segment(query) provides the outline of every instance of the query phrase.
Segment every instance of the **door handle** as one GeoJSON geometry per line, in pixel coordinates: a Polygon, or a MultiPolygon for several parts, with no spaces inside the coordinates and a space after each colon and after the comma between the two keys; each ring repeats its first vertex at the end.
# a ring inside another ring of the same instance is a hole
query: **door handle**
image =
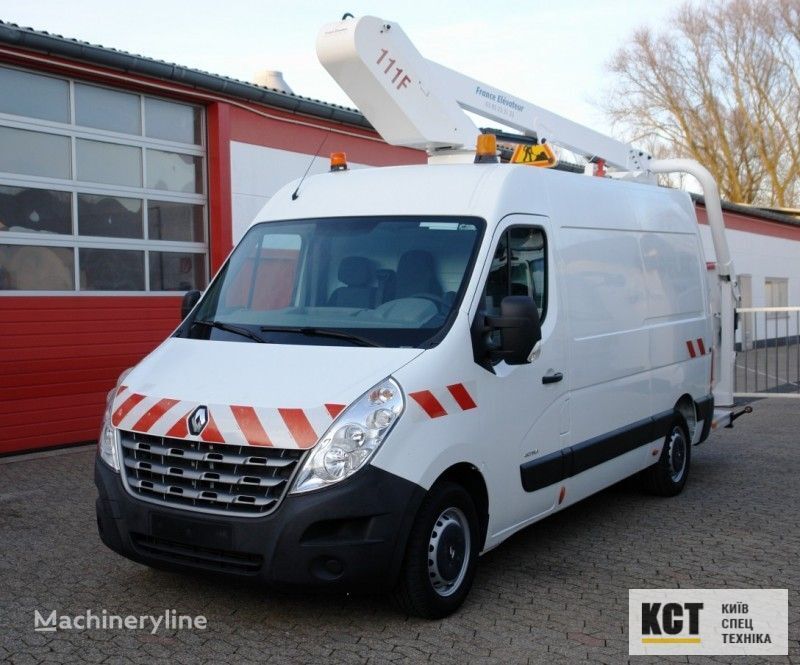
{"type": "Polygon", "coordinates": [[[563,378],[563,373],[558,372],[552,374],[546,375],[542,377],[542,384],[550,384],[560,382],[563,378]]]}

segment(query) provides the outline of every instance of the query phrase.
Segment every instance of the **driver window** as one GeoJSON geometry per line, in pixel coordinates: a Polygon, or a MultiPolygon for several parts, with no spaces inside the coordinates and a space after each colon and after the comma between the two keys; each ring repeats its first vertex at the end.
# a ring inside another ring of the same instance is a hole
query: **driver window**
{"type": "Polygon", "coordinates": [[[484,292],[484,312],[489,315],[499,315],[501,303],[504,297],[511,295],[520,295],[532,297],[543,321],[546,309],[546,248],[544,232],[537,227],[513,227],[504,232],[499,241],[492,261],[484,292]]]}
{"type": "Polygon", "coordinates": [[[486,314],[491,315],[499,315],[501,302],[505,296],[510,294],[509,283],[508,258],[508,235],[506,231],[501,238],[499,242],[493,258],[486,284],[484,302],[486,314]]]}

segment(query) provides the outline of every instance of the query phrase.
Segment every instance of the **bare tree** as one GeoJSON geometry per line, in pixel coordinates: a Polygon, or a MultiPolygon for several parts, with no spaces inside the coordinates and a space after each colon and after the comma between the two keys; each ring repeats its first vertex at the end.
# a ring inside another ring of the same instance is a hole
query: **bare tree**
{"type": "Polygon", "coordinates": [[[604,107],[612,121],[633,139],[668,148],[674,154],[695,158],[706,166],[717,179],[724,197],[733,202],[766,204],[781,207],[800,206],[800,0],[713,0],[699,4],[688,2],[680,8],[662,30],[639,29],[615,55],[608,66],[615,79],[604,107]]]}

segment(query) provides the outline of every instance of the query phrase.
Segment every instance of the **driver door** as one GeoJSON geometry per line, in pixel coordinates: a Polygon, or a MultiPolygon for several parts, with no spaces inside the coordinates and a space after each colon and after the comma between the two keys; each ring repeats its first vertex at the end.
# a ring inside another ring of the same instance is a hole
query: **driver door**
{"type": "Polygon", "coordinates": [[[568,378],[564,373],[566,365],[566,337],[562,320],[553,268],[555,261],[546,218],[537,216],[513,215],[506,218],[495,234],[491,263],[484,272],[485,280],[476,315],[499,315],[502,298],[513,295],[532,296],[540,315],[542,338],[526,364],[508,365],[504,360],[493,364],[485,379],[493,408],[486,438],[495,449],[490,458],[502,468],[495,469],[507,500],[499,501],[493,522],[499,530],[497,536],[551,510],[558,502],[561,477],[560,449],[566,445],[569,428],[568,395],[568,378]]]}

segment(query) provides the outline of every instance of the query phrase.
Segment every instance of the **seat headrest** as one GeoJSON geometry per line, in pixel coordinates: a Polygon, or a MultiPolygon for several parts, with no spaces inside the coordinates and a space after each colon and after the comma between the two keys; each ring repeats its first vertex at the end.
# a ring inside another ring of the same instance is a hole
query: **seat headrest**
{"type": "Polygon", "coordinates": [[[434,256],[426,250],[408,250],[400,258],[397,269],[398,285],[398,297],[409,296],[419,293],[441,294],[441,289],[436,274],[434,256]]]}
{"type": "Polygon", "coordinates": [[[416,273],[423,270],[426,274],[432,274],[434,269],[434,260],[430,252],[423,250],[408,250],[399,259],[397,273],[416,273]]]}
{"type": "Polygon", "coordinates": [[[344,258],[339,265],[338,275],[338,279],[348,286],[355,287],[367,286],[371,283],[373,275],[372,267],[370,261],[363,257],[357,257],[353,256],[344,258]]]}

